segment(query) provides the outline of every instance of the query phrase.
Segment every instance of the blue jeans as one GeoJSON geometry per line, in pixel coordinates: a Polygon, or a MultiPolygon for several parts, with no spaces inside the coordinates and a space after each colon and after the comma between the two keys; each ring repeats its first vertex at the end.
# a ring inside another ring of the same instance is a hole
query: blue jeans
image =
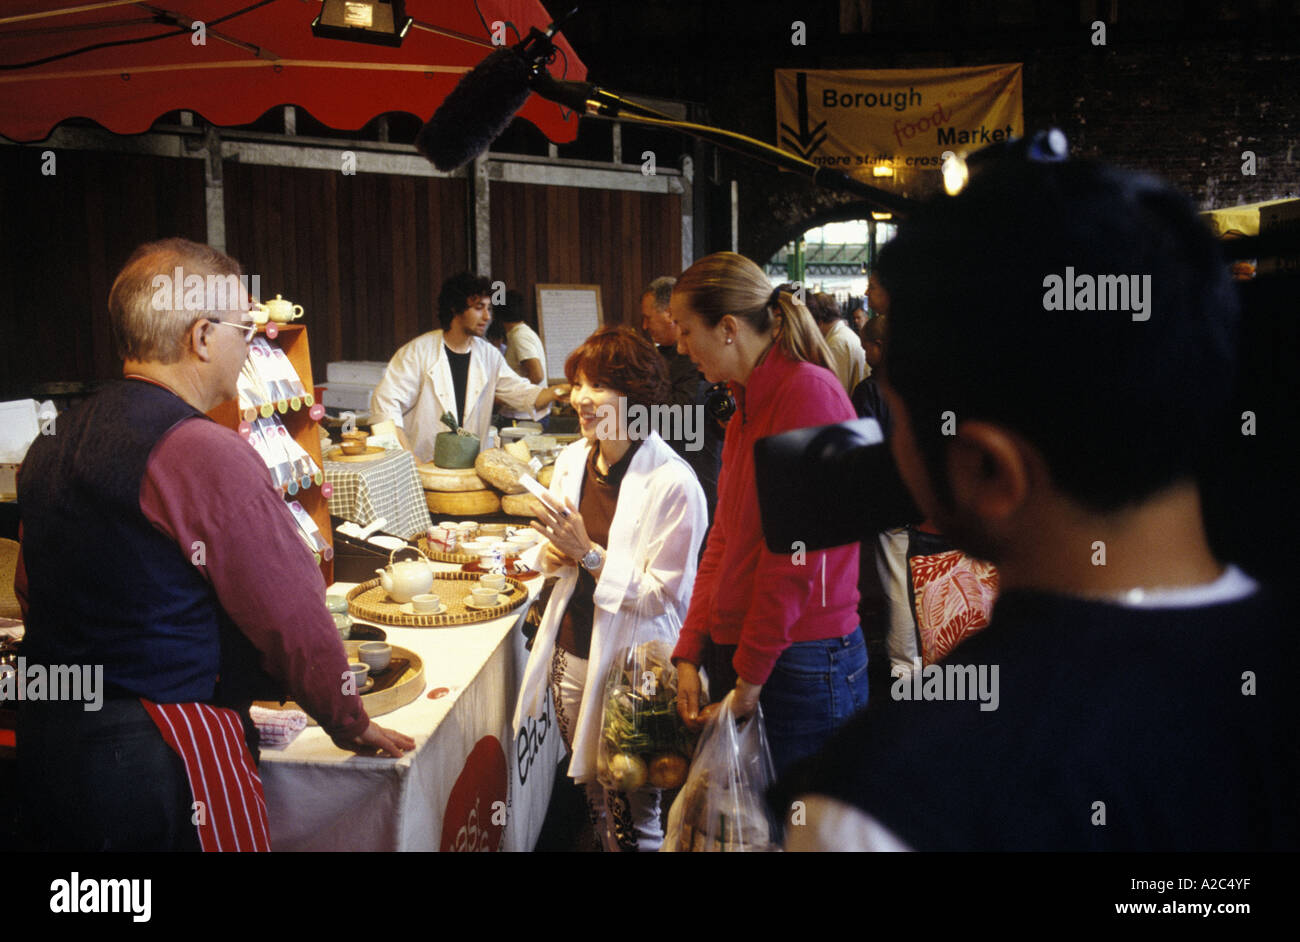
{"type": "Polygon", "coordinates": [[[868,694],[867,655],[860,627],[842,638],[794,643],[782,653],[760,694],[767,737],[777,775],[781,775],[795,762],[818,751],[841,724],[866,705],[868,694]]]}

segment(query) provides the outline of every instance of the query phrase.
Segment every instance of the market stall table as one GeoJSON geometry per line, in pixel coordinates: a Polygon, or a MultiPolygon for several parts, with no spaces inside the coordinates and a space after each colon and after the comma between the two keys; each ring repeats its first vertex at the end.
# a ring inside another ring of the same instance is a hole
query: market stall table
{"type": "MultiPolygon", "coordinates": [[[[358,755],[337,748],[319,728],[311,726],[284,750],[263,749],[260,770],[268,804],[272,850],[341,851],[532,850],[540,833],[562,749],[549,697],[541,715],[530,718],[517,740],[511,733],[511,718],[527,658],[521,624],[542,580],[526,581],[530,599],[506,616],[489,622],[442,628],[383,627],[390,643],[416,652],[425,664],[425,690],[411,703],[378,718],[379,724],[414,737],[417,747],[399,760],[358,755]],[[427,696],[440,687],[450,691],[436,700],[427,696]]],[[[345,594],[354,584],[336,583],[329,594],[345,594]]],[[[457,567],[444,564],[437,568],[450,572],[457,567]]]]}
{"type": "Polygon", "coordinates": [[[371,460],[333,460],[327,455],[323,463],[325,478],[333,490],[329,500],[329,514],[366,527],[380,517],[386,519],[385,531],[408,540],[425,532],[432,524],[418,474],[414,455],[403,449],[394,449],[371,460]]]}

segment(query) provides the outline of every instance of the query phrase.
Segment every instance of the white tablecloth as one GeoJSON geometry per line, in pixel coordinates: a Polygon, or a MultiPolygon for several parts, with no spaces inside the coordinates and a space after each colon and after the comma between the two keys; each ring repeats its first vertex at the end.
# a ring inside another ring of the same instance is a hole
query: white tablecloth
{"type": "MultiPolygon", "coordinates": [[[[268,805],[273,850],[377,851],[382,850],[531,850],[540,834],[562,745],[549,700],[542,716],[533,717],[517,741],[511,735],[510,721],[527,657],[521,626],[527,602],[508,616],[485,624],[425,629],[384,627],[390,643],[416,651],[424,661],[426,689],[411,703],[376,720],[415,739],[417,748],[399,760],[361,756],[338,749],[318,727],[310,727],[284,750],[263,749],[260,769],[268,805]],[[438,687],[452,688],[450,695],[431,701],[427,694],[438,687]]],[[[539,579],[527,583],[532,600],[541,587],[539,579]]],[[[339,583],[329,593],[345,593],[353,584],[339,583]]]]}

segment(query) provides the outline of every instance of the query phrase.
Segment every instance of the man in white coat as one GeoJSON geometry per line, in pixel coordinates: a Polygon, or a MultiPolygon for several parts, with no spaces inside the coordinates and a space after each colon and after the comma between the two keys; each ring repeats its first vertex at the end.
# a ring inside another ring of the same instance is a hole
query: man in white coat
{"type": "Polygon", "coordinates": [[[400,348],[391,359],[384,376],[371,395],[371,421],[394,420],[399,441],[422,462],[432,461],[436,434],[451,430],[441,421],[444,413],[453,413],[459,423],[486,445],[494,399],[499,399],[513,409],[539,418],[558,397],[568,393],[568,386],[544,387],[530,383],[510,369],[501,353],[484,338],[491,319],[491,282],[486,278],[463,273],[451,277],[441,288],[437,308],[443,329],[420,335],[400,348]]]}

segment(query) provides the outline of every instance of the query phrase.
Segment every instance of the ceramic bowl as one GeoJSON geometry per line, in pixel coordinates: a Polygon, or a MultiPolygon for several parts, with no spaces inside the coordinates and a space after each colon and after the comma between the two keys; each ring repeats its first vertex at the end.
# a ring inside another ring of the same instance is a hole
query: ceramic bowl
{"type": "Polygon", "coordinates": [[[359,658],[361,662],[368,666],[370,672],[376,673],[385,670],[391,662],[392,650],[391,646],[384,642],[371,641],[362,643],[359,648],[359,658]]]}

